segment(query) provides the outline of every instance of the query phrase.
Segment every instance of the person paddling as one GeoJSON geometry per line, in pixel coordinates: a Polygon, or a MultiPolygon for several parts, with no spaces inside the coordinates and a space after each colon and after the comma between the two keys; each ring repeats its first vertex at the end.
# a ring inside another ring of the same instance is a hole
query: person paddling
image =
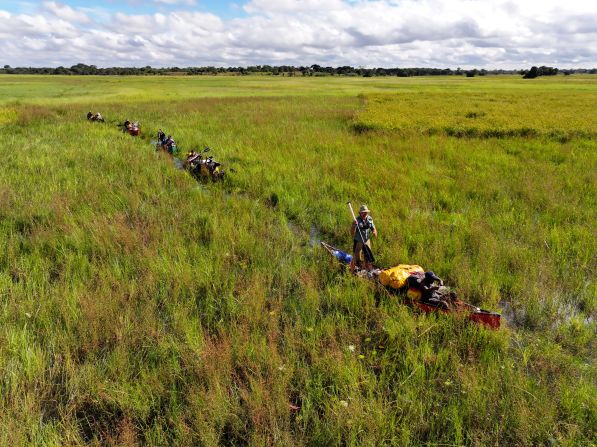
{"type": "Polygon", "coordinates": [[[357,260],[361,260],[361,253],[363,253],[365,260],[365,269],[369,271],[373,270],[372,262],[374,262],[373,256],[371,250],[371,244],[370,240],[371,234],[377,238],[377,230],[374,224],[372,217],[369,215],[370,211],[367,206],[363,204],[360,208],[358,217],[353,220],[351,228],[351,233],[353,237],[353,257],[350,266],[351,271],[355,271],[357,260]]]}

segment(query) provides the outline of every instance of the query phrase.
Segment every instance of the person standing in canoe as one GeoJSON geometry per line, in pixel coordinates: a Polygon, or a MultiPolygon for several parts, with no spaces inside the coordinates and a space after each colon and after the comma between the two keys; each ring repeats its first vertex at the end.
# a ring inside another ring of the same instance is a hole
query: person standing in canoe
{"type": "Polygon", "coordinates": [[[369,215],[370,211],[367,206],[363,204],[360,208],[358,217],[352,222],[351,233],[353,237],[353,257],[350,266],[351,272],[355,270],[357,261],[361,259],[361,253],[363,253],[365,264],[365,269],[369,271],[373,269],[372,263],[374,260],[371,250],[371,243],[370,241],[371,235],[377,237],[377,230],[374,224],[372,217],[369,215]]]}

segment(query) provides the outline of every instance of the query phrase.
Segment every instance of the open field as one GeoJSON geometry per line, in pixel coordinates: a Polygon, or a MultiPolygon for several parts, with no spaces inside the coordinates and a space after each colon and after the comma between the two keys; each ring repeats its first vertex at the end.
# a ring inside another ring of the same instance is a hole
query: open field
{"type": "Polygon", "coordinates": [[[15,103],[46,104],[77,104],[85,107],[113,102],[160,101],[205,97],[326,96],[354,96],[364,93],[453,93],[457,94],[494,92],[512,95],[521,92],[584,94],[587,99],[595,95],[595,75],[577,75],[565,77],[544,77],[529,82],[513,76],[496,76],[471,78],[453,77],[430,77],[400,78],[384,77],[362,78],[312,77],[308,78],[271,76],[168,76],[160,77],[68,76],[0,75],[0,105],[15,103]]]}
{"type": "Polygon", "coordinates": [[[597,435],[596,300],[597,206],[597,77],[568,76],[525,81],[517,77],[457,78],[342,78],[206,77],[123,78],[0,76],[0,129],[4,140],[0,177],[0,445],[476,445],[594,445],[597,435]],[[338,271],[317,245],[318,239],[349,248],[347,203],[368,203],[381,234],[373,246],[381,264],[417,263],[445,278],[466,301],[502,312],[509,321],[501,331],[490,331],[455,318],[417,313],[369,284],[338,271]],[[209,144],[215,157],[236,170],[224,184],[199,185],[149,144],[159,126],[172,135],[183,150],[209,144]],[[115,126],[127,118],[141,122],[145,136],[134,140],[115,126]],[[101,111],[108,123],[88,123],[84,116],[89,109],[101,111]]]}

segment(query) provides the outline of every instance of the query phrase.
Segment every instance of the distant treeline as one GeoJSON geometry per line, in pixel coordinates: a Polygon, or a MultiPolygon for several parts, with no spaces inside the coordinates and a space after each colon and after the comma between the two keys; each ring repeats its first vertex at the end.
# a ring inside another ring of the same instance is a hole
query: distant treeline
{"type": "Polygon", "coordinates": [[[116,67],[100,68],[96,66],[79,63],[70,67],[11,67],[7,65],[0,69],[0,74],[30,74],[53,75],[185,75],[239,75],[262,74],[278,76],[359,76],[363,77],[386,76],[396,76],[401,77],[449,75],[473,77],[478,76],[506,74],[519,74],[526,78],[531,78],[548,75],[582,73],[597,74],[597,68],[589,69],[575,69],[561,70],[551,67],[533,67],[529,70],[496,70],[474,69],[470,70],[443,68],[367,68],[347,66],[333,67],[326,67],[318,65],[304,66],[281,66],[259,65],[244,67],[216,67],[212,66],[200,67],[178,67],[154,68],[150,66],[140,67],[116,67]]]}

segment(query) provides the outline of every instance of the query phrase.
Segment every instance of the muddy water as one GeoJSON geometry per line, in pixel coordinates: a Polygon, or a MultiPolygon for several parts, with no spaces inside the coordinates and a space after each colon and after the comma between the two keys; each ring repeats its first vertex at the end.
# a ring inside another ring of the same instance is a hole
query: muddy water
{"type": "MultiPolygon", "coordinates": [[[[180,158],[173,156],[172,159],[174,165],[176,169],[180,170],[184,170],[184,160],[180,159],[180,158]]],[[[150,144],[152,148],[156,149],[158,144],[158,140],[152,140],[151,139],[150,144]]]]}
{"type": "Polygon", "coordinates": [[[300,226],[291,221],[288,221],[287,224],[287,228],[296,236],[300,238],[304,237],[303,236],[303,232],[300,226]]]}
{"type": "Polygon", "coordinates": [[[304,231],[302,227],[293,221],[289,220],[287,224],[288,229],[292,232],[292,234],[303,242],[303,245],[313,247],[319,246],[321,242],[321,233],[313,223],[310,228],[308,233],[304,231]]]}
{"type": "Polygon", "coordinates": [[[317,228],[313,223],[310,228],[309,237],[309,245],[312,247],[319,246],[322,240],[321,239],[321,234],[317,228]]]}
{"type": "Polygon", "coordinates": [[[173,162],[173,163],[176,169],[180,170],[184,170],[184,162],[182,159],[175,157],[172,158],[173,162]]]}
{"type": "Polygon", "coordinates": [[[520,315],[521,311],[515,311],[512,307],[510,303],[506,301],[500,301],[499,304],[501,311],[502,318],[507,322],[508,326],[514,327],[520,325],[524,319],[524,315],[520,315]]]}
{"type": "MultiPolygon", "coordinates": [[[[575,305],[567,303],[563,303],[558,306],[553,324],[554,328],[568,323],[572,320],[580,317],[584,325],[590,326],[595,324],[595,320],[593,316],[587,316],[581,313],[575,305]]],[[[515,308],[507,301],[501,301],[499,304],[502,316],[510,327],[524,327],[527,317],[527,313],[525,307],[515,308]]]]}

